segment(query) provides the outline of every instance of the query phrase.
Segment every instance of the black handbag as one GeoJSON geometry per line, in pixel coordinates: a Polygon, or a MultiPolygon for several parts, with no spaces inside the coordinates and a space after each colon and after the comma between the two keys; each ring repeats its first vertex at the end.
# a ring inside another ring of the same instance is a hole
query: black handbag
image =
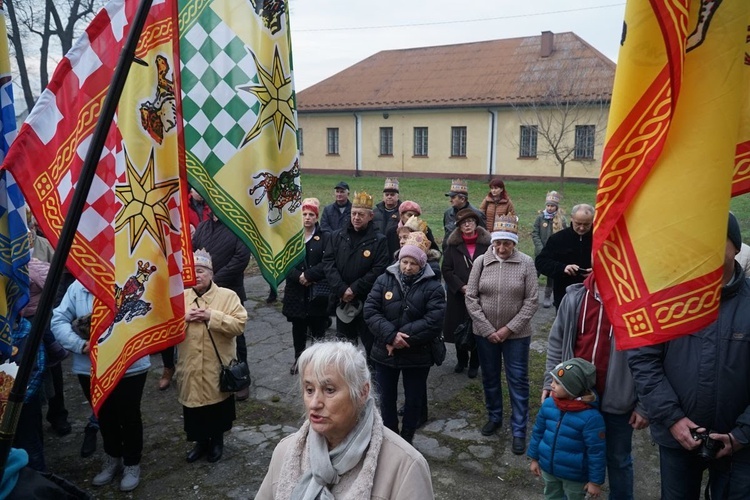
{"type": "Polygon", "coordinates": [[[454,332],[454,342],[457,350],[472,351],[476,346],[476,341],[473,332],[473,324],[471,319],[468,318],[461,323],[460,323],[454,332]]]}
{"type": "Polygon", "coordinates": [[[219,388],[221,392],[237,392],[251,386],[251,380],[249,368],[246,362],[241,362],[233,358],[227,366],[223,364],[211,332],[208,330],[209,335],[221,367],[219,379],[219,388]]]}
{"type": "Polygon", "coordinates": [[[327,301],[332,293],[332,290],[327,280],[324,280],[316,282],[312,284],[312,299],[325,298],[327,301]]]}
{"type": "Polygon", "coordinates": [[[447,351],[442,334],[438,337],[434,338],[431,344],[432,356],[436,366],[441,366],[445,360],[447,351]]]}

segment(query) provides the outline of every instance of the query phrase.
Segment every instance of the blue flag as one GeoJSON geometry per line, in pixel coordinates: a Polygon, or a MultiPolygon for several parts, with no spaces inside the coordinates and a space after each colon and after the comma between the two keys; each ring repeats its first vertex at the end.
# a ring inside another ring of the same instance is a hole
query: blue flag
{"type": "MultiPolygon", "coordinates": [[[[21,191],[10,173],[2,169],[0,173],[0,359],[5,360],[11,356],[11,330],[19,318],[21,309],[29,302],[29,279],[27,265],[30,259],[30,250],[26,217],[26,206],[21,191]]],[[[17,133],[16,121],[10,71],[10,63],[4,15],[4,11],[0,11],[3,17],[0,28],[0,162],[4,160],[10,146],[17,133]]]]}

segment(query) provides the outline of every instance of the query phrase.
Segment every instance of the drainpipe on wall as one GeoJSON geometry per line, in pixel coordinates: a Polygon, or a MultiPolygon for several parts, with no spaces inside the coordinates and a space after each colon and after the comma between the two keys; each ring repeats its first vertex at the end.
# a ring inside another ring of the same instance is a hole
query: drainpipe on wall
{"type": "Polygon", "coordinates": [[[488,140],[488,176],[491,178],[498,173],[496,167],[497,163],[497,153],[496,148],[498,132],[497,133],[498,125],[498,113],[497,109],[488,109],[489,115],[488,140]]]}
{"type": "Polygon", "coordinates": [[[355,123],[355,177],[359,177],[361,170],[361,143],[362,139],[361,134],[361,121],[362,119],[360,113],[354,113],[355,123]]]}

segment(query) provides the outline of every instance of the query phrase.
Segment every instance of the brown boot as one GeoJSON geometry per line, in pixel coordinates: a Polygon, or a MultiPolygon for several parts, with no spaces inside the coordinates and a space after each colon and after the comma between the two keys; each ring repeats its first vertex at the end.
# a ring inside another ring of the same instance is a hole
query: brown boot
{"type": "Polygon", "coordinates": [[[174,368],[167,368],[165,367],[162,375],[159,381],[158,385],[160,390],[165,390],[169,388],[174,374],[174,368]]]}

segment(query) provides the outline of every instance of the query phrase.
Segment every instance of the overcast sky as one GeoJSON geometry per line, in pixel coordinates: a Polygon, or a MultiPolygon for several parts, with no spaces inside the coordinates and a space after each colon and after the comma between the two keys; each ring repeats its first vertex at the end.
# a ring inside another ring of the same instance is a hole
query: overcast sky
{"type": "Polygon", "coordinates": [[[531,0],[527,1],[491,0],[290,0],[290,13],[296,89],[303,90],[382,50],[453,44],[496,39],[538,35],[543,31],[562,32],[573,31],[616,63],[625,6],[625,0],[531,0]]]}

